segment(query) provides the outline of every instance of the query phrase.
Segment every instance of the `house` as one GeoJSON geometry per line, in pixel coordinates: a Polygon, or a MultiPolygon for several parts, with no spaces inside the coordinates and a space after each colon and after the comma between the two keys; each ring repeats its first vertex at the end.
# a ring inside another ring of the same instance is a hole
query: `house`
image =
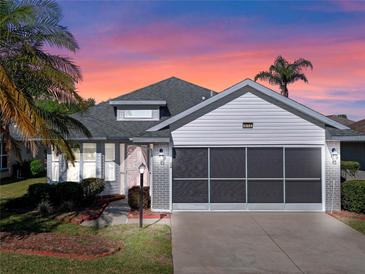
{"type": "MultiPolygon", "coordinates": [[[[365,141],[361,138],[356,137],[352,136],[345,136],[341,137],[341,159],[347,161],[357,161],[360,165],[360,169],[355,177],[358,179],[365,179],[365,141]]],[[[338,122],[347,126],[353,130],[357,132],[357,134],[361,134],[365,135],[365,119],[356,122],[348,119],[346,115],[342,114],[340,115],[333,115],[327,116],[330,118],[338,122]]],[[[349,179],[354,179],[350,176],[345,176],[349,179]]]]}
{"type": "Polygon", "coordinates": [[[26,169],[19,166],[20,162],[23,164],[29,162],[34,159],[39,159],[44,161],[46,157],[46,151],[42,146],[37,152],[34,156],[31,151],[25,145],[21,140],[20,135],[16,133],[14,128],[11,133],[17,144],[17,151],[13,150],[7,151],[5,143],[0,135],[0,180],[4,178],[11,177],[19,177],[28,176],[29,170],[29,165],[26,169]]]}
{"type": "Polygon", "coordinates": [[[75,133],[71,138],[76,158],[74,165],[66,162],[63,156],[51,151],[47,157],[47,175],[49,182],[76,181],[89,177],[105,178],[106,186],[103,194],[126,194],[131,187],[139,184],[139,167],[142,162],[148,167],[143,180],[150,188],[153,211],[232,210],[322,211],[340,208],[340,152],[341,138],[356,138],[365,140],[365,136],[293,100],[287,98],[249,79],[240,82],[219,93],[173,77],[89,108],[86,112],[78,113],[72,116],[84,124],[92,134],[91,139],[75,133]]]}

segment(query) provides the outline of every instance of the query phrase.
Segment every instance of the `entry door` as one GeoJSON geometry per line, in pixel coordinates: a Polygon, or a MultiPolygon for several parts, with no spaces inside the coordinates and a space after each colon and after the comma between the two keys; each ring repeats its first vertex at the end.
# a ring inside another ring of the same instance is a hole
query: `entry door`
{"type": "Polygon", "coordinates": [[[143,163],[146,167],[146,169],[144,175],[144,186],[149,186],[149,172],[148,153],[148,149],[147,145],[128,145],[127,148],[127,179],[128,189],[132,188],[134,186],[139,186],[140,184],[140,179],[139,166],[143,163]]]}

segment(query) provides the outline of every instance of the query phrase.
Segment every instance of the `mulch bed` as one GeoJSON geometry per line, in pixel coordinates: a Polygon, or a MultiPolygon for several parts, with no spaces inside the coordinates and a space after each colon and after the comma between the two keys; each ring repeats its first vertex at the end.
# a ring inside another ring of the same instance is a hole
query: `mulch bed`
{"type": "Polygon", "coordinates": [[[58,221],[59,220],[63,222],[75,224],[80,224],[85,221],[95,220],[95,219],[99,218],[105,209],[109,204],[110,202],[118,200],[125,199],[125,195],[106,195],[108,196],[103,196],[98,199],[97,203],[93,206],[79,211],[75,211],[64,213],[61,214],[55,217],[58,221]]]}
{"type": "Polygon", "coordinates": [[[20,234],[14,234],[7,232],[0,232],[0,251],[20,253],[23,254],[32,254],[66,258],[84,260],[97,258],[113,254],[121,249],[121,243],[115,241],[111,241],[98,236],[78,236],[56,233],[20,234]]]}
{"type": "Polygon", "coordinates": [[[365,214],[360,214],[352,212],[341,210],[343,211],[338,211],[328,212],[329,215],[334,217],[337,218],[347,218],[359,220],[364,220],[365,222],[365,214]]]}
{"type": "MultiPolygon", "coordinates": [[[[149,209],[144,209],[143,212],[144,213],[143,217],[146,219],[170,219],[171,215],[170,213],[153,212],[149,209]]],[[[128,217],[130,219],[138,219],[139,217],[139,211],[137,210],[131,210],[130,212],[129,210],[128,217]]]]}

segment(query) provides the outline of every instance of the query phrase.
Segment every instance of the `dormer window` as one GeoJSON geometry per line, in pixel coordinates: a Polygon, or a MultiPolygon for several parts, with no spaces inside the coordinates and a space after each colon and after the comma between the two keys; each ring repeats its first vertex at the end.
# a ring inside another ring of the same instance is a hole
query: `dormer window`
{"type": "Polygon", "coordinates": [[[155,120],[159,120],[160,116],[159,110],[158,108],[152,109],[133,109],[127,108],[129,109],[118,108],[117,111],[117,121],[140,121],[155,120]]]}
{"type": "Polygon", "coordinates": [[[160,119],[160,108],[166,106],[166,101],[156,100],[117,100],[113,101],[110,101],[109,104],[115,107],[116,111],[117,121],[142,121],[155,120],[155,121],[160,119]]]}
{"type": "Polygon", "coordinates": [[[146,119],[152,119],[153,117],[153,110],[147,109],[137,109],[135,110],[125,110],[124,113],[124,118],[135,119],[141,118],[146,119]]]}

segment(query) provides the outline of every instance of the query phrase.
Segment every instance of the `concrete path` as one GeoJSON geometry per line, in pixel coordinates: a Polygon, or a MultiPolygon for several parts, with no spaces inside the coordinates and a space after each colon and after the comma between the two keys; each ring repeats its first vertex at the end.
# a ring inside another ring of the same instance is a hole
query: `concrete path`
{"type": "MultiPolygon", "coordinates": [[[[139,224],[139,218],[128,219],[128,213],[130,208],[126,199],[115,201],[109,204],[99,218],[95,220],[87,221],[80,224],[85,226],[101,228],[112,225],[129,224],[139,224]]],[[[159,219],[151,218],[146,218],[142,221],[144,225],[166,224],[171,226],[171,220],[168,218],[159,219]]]]}
{"type": "Polygon", "coordinates": [[[128,219],[128,213],[130,208],[126,199],[115,201],[109,204],[99,218],[95,220],[87,221],[84,222],[80,225],[86,226],[90,226],[100,228],[112,225],[126,224],[128,219]]]}
{"type": "Polygon", "coordinates": [[[172,218],[172,239],[174,270],[174,274],[189,273],[309,273],[365,273],[365,236],[337,220],[323,213],[173,213],[172,218]]]}

